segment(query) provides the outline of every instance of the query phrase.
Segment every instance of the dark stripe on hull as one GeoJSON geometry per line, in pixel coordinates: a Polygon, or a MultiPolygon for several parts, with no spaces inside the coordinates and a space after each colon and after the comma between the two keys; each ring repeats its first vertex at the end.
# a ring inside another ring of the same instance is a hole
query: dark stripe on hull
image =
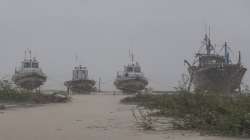
{"type": "Polygon", "coordinates": [[[14,83],[22,88],[26,89],[31,90],[38,88],[42,85],[43,85],[46,80],[46,77],[35,73],[30,73],[32,74],[27,74],[23,76],[18,76],[14,75],[12,81],[13,79],[14,83]]]}
{"type": "Polygon", "coordinates": [[[77,93],[87,94],[94,90],[95,86],[95,84],[96,82],[92,80],[75,80],[73,81],[69,81],[65,82],[65,86],[69,88],[72,92],[77,93]]]}

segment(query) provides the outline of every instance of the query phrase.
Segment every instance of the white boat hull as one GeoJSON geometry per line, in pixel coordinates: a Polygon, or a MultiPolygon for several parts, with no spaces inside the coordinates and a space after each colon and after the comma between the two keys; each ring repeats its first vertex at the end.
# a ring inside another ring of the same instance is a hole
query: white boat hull
{"type": "Polygon", "coordinates": [[[64,85],[70,90],[75,93],[87,94],[94,90],[95,88],[95,84],[97,83],[93,80],[72,80],[70,81],[66,81],[64,85]]]}
{"type": "Polygon", "coordinates": [[[31,73],[16,73],[13,77],[12,79],[16,85],[22,88],[29,90],[37,89],[38,88],[42,85],[43,85],[47,78],[44,74],[42,74],[34,72],[29,72],[31,73]]]}
{"type": "Polygon", "coordinates": [[[148,81],[145,79],[139,78],[135,78],[133,79],[119,80],[117,79],[114,83],[114,84],[116,87],[118,89],[124,92],[125,93],[136,93],[141,91],[145,89],[148,84],[148,81]]]}

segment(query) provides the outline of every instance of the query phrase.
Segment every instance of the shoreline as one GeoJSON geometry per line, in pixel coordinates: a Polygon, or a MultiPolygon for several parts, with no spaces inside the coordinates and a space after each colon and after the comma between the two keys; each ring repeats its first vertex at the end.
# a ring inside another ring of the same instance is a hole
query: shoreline
{"type": "Polygon", "coordinates": [[[114,95],[104,95],[106,96],[100,95],[72,95],[72,102],[64,103],[55,103],[37,106],[35,107],[18,107],[14,109],[1,110],[0,119],[0,139],[9,140],[17,140],[15,139],[26,140],[66,140],[70,139],[79,140],[85,139],[90,140],[99,140],[100,138],[104,140],[125,140],[129,139],[134,140],[150,140],[154,139],[161,140],[171,139],[182,140],[227,140],[225,139],[234,140],[245,140],[240,138],[219,137],[211,136],[200,136],[198,132],[174,130],[162,131],[144,131],[137,127],[131,111],[136,106],[130,105],[125,105],[120,103],[120,100],[127,96],[123,95],[118,96],[114,95]]]}

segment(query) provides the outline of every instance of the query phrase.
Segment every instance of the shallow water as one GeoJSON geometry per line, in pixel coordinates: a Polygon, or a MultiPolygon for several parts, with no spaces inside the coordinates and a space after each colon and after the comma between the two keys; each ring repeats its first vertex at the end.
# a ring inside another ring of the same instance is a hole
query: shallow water
{"type": "Polygon", "coordinates": [[[197,133],[184,131],[176,131],[172,130],[164,131],[143,131],[137,127],[131,111],[135,106],[123,105],[119,103],[120,99],[124,97],[120,95],[74,95],[72,102],[64,104],[50,104],[41,106],[21,108],[16,108],[0,112],[0,140],[167,140],[165,139],[177,140],[239,140],[239,138],[231,138],[213,137],[201,136],[197,133]]]}

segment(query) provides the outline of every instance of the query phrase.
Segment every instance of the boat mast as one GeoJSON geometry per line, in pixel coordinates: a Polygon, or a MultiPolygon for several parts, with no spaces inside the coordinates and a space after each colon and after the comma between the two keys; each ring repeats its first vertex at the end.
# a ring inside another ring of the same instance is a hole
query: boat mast
{"type": "Polygon", "coordinates": [[[129,56],[130,54],[132,64],[134,64],[134,55],[132,50],[132,53],[129,49],[129,56]]]}
{"type": "Polygon", "coordinates": [[[78,59],[78,54],[75,54],[75,66],[78,66],[79,64],[79,60],[78,62],[79,57],[78,59]]]}
{"type": "Polygon", "coordinates": [[[204,40],[206,48],[207,54],[208,55],[210,55],[213,49],[213,47],[211,43],[210,37],[206,34],[205,35],[205,36],[204,40]]]}
{"type": "Polygon", "coordinates": [[[32,59],[32,54],[30,53],[32,53],[30,49],[29,50],[29,57],[31,61],[32,59]]]}
{"type": "Polygon", "coordinates": [[[133,53],[131,54],[132,64],[134,63],[134,54],[133,53]]]}
{"type": "Polygon", "coordinates": [[[210,26],[208,27],[209,29],[209,33],[207,34],[206,32],[204,40],[204,44],[206,47],[207,55],[210,55],[212,51],[214,48],[212,44],[211,45],[210,32],[210,26]]]}
{"type": "Polygon", "coordinates": [[[24,60],[28,59],[27,58],[27,50],[25,50],[25,53],[24,60]]]}
{"type": "Polygon", "coordinates": [[[227,42],[225,42],[224,47],[224,51],[225,55],[224,53],[225,61],[226,62],[224,63],[229,64],[230,60],[230,55],[228,51],[228,47],[227,42]]]}

